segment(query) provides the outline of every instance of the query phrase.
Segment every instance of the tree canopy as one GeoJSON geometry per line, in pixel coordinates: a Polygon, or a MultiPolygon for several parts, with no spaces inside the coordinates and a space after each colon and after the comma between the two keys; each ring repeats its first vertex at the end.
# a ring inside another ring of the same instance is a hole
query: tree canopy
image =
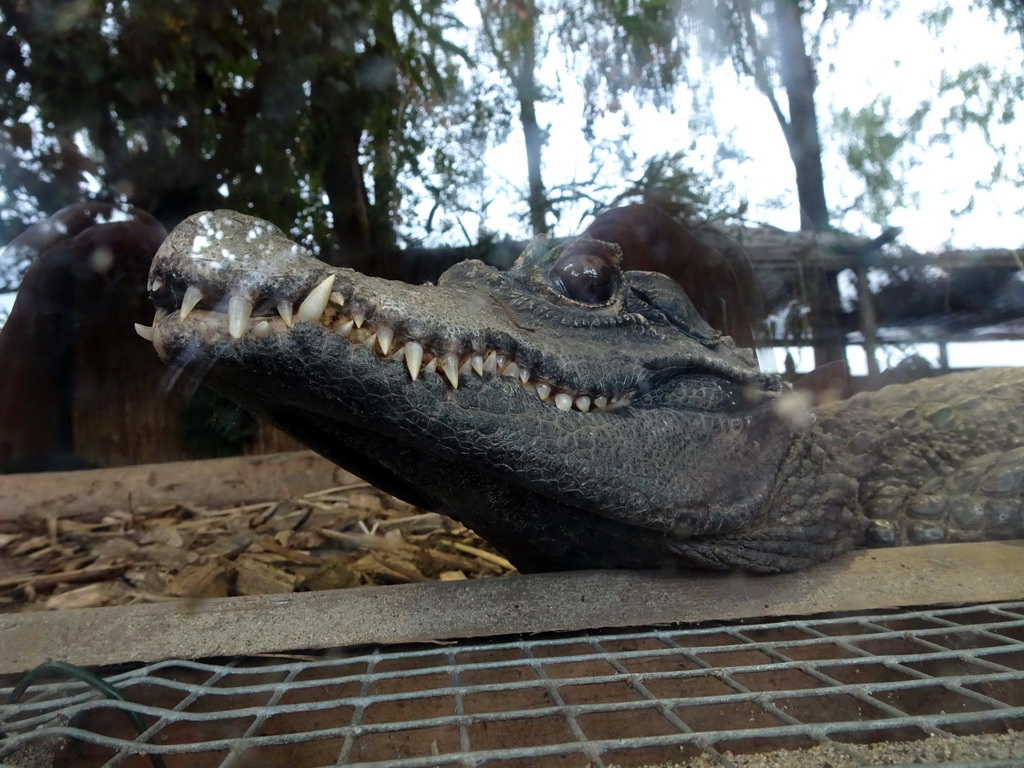
{"type": "MultiPolygon", "coordinates": [[[[27,224],[86,195],[128,202],[150,211],[167,226],[203,208],[232,207],[276,221],[329,261],[372,271],[374,255],[427,238],[431,243],[468,244],[490,236],[508,220],[488,214],[500,207],[520,218],[514,237],[559,227],[572,232],[582,212],[627,199],[649,199],[679,210],[745,212],[746,178],[758,176],[733,136],[745,114],[766,114],[753,100],[740,116],[719,106],[725,63],[765,101],[777,125],[763,127],[764,138],[790,159],[789,178],[765,180],[799,198],[803,227],[826,228],[854,210],[862,223],[882,225],[893,211],[917,202],[907,182],[928,147],[945,143],[952,153],[964,135],[977,131],[993,154],[987,181],[1023,185],[1024,171],[1007,144],[1023,89],[1020,65],[983,61],[938,74],[933,87],[900,113],[888,93],[824,109],[815,97],[839,65],[834,55],[860,18],[893,14],[897,2],[765,0],[370,0],[312,0],[297,5],[250,0],[78,2],[0,0],[0,70],[0,242],[7,242],[27,224]],[[676,122],[660,146],[639,146],[634,136],[652,109],[676,122]],[[583,166],[566,173],[559,142],[573,132],[590,151],[583,166]],[[861,189],[836,193],[839,175],[861,189]],[[523,149],[495,159],[511,141],[523,149]],[[509,163],[524,169],[512,183],[509,163]]],[[[1024,18],[1015,2],[976,0],[975,6],[1018,36],[1024,49],[1024,18]]],[[[952,6],[939,0],[921,18],[934,38],[956,44],[952,6]]],[[[24,265],[1,265],[0,283],[11,288],[24,265]]],[[[968,211],[976,198],[971,194],[959,205],[968,211]]],[[[984,188],[987,175],[968,183],[984,188]]]]}
{"type": "Polygon", "coordinates": [[[440,2],[363,3],[315,0],[294,6],[258,1],[195,3],[173,0],[157,7],[142,1],[114,3],[3,2],[0,8],[9,30],[1,45],[8,73],[0,94],[5,113],[4,182],[8,200],[7,230],[20,226],[35,210],[51,210],[79,197],[88,185],[148,210],[169,225],[203,207],[236,207],[297,228],[305,241],[344,247],[350,260],[395,245],[394,225],[404,193],[402,174],[419,172],[427,147],[442,155],[459,145],[436,126],[464,105],[450,95],[459,88],[457,61],[467,56],[447,35],[461,25],[440,2]]]}

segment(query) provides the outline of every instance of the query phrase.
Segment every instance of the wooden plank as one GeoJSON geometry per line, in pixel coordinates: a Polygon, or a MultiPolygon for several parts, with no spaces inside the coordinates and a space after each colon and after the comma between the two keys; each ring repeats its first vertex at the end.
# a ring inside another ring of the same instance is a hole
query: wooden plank
{"type": "Polygon", "coordinates": [[[280,499],[358,482],[358,478],[310,451],[198,461],[177,462],[72,472],[56,472],[0,476],[0,520],[16,518],[24,514],[58,517],[184,503],[213,508],[280,499]]]}
{"type": "Polygon", "coordinates": [[[50,658],[85,666],[291,651],[375,643],[390,644],[524,633],[652,625],[939,604],[1000,601],[1024,598],[1024,542],[990,542],[862,551],[802,572],[772,576],[733,574],[594,571],[332,591],[7,615],[0,616],[0,674],[22,672],[50,658]]]}

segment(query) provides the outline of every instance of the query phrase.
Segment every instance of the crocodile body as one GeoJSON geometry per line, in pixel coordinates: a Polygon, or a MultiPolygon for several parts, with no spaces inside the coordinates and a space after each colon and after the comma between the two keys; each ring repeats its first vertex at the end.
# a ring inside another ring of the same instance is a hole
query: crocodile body
{"type": "Polygon", "coordinates": [[[449,269],[435,285],[414,286],[365,276],[318,262],[269,223],[228,211],[196,214],[174,230],[153,260],[150,294],[158,309],[153,327],[139,328],[164,361],[262,415],[333,461],[408,502],[456,517],[491,542],[523,570],[611,567],[739,568],[757,572],[793,571],[862,545],[888,545],[1021,537],[1024,488],[1024,368],[990,369],[890,387],[813,411],[776,376],[760,372],[752,355],[707,326],[678,284],[657,273],[622,270],[617,245],[580,238],[567,245],[535,242],[507,272],[469,261],[449,269]]]}

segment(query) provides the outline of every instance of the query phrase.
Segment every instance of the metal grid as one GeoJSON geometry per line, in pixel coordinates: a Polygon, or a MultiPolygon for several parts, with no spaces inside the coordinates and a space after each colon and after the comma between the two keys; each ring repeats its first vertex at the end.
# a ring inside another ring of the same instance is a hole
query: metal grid
{"type": "MultiPolygon", "coordinates": [[[[162,662],[107,676],[129,702],[108,701],[83,684],[63,682],[33,686],[19,704],[0,706],[0,762],[27,766],[28,754],[56,754],[54,765],[149,766],[147,751],[162,755],[168,766],[403,766],[503,766],[636,766],[658,764],[742,766],[744,754],[828,748],[830,765],[900,764],[880,760],[870,745],[908,743],[916,765],[1024,766],[1024,601],[977,606],[638,631],[597,632],[432,646],[340,650],[328,657],[244,659],[224,663],[162,662]],[[929,760],[926,745],[967,743],[973,734],[998,734],[999,753],[972,746],[967,753],[929,760]],[[138,737],[121,710],[137,711],[148,728],[138,737]]],[[[776,764],[798,765],[791,754],[776,764]]]]}

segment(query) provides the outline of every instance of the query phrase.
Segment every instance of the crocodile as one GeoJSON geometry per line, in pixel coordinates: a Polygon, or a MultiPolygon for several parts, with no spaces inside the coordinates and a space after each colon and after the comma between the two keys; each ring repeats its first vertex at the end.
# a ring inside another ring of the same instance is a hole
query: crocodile
{"type": "Polygon", "coordinates": [[[171,369],[200,380],[376,486],[425,510],[442,511],[479,533],[523,571],[593,568],[736,569],[762,573],[798,570],[856,548],[1021,537],[1024,488],[1024,368],[993,368],[898,385],[817,407],[773,373],[760,371],[753,353],[710,327],[678,284],[660,273],[622,269],[619,245],[598,239],[535,240],[506,272],[473,260],[454,265],[435,284],[413,285],[370,277],[322,263],[269,222],[231,211],[197,213],[176,227],[155,255],[148,288],[156,309],[153,325],[137,327],[171,369]]]}

